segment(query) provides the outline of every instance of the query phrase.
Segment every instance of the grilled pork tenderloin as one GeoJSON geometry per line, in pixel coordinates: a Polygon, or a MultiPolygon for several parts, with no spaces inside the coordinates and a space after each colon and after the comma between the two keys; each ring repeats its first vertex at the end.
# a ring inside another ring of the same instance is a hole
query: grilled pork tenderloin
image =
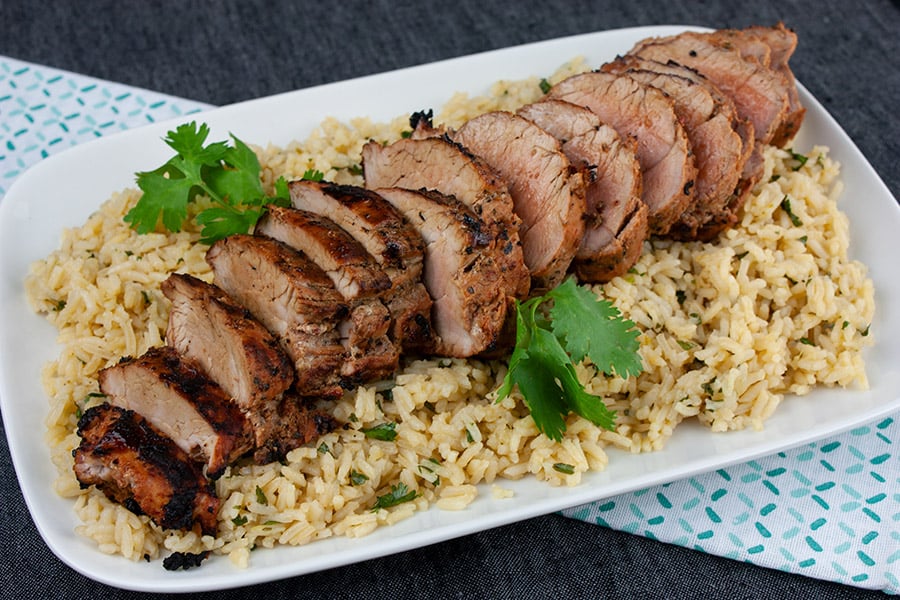
{"type": "Polygon", "coordinates": [[[630,77],[598,72],[589,72],[570,77],[553,86],[546,96],[587,107],[624,137],[634,137],[637,142],[636,154],[642,170],[642,199],[649,208],[649,229],[652,234],[664,235],[690,204],[695,183],[696,169],[688,138],[675,113],[672,103],[663,92],[645,85],[630,77]]]}
{"type": "Polygon", "coordinates": [[[426,244],[424,274],[424,283],[433,301],[432,322],[436,335],[435,353],[446,356],[467,357],[495,350],[499,344],[507,313],[507,294],[496,284],[500,277],[503,252],[481,219],[462,202],[434,191],[380,188],[375,191],[400,211],[422,236],[426,244]]]}
{"type": "Polygon", "coordinates": [[[424,244],[421,237],[399,213],[386,201],[373,192],[364,188],[303,180],[290,182],[290,193],[294,207],[326,217],[337,223],[363,246],[375,259],[390,279],[392,288],[386,293],[386,303],[392,319],[390,334],[392,341],[405,351],[415,353],[428,353],[435,347],[430,319],[431,300],[421,280],[424,251],[424,244]]]}
{"type": "Polygon", "coordinates": [[[330,219],[300,209],[271,206],[257,224],[255,233],[276,239],[303,253],[325,271],[349,307],[349,314],[340,324],[341,339],[347,351],[347,357],[340,370],[345,385],[356,385],[388,377],[398,368],[400,350],[388,336],[391,323],[390,313],[382,300],[391,286],[390,279],[377,262],[360,243],[330,219]]]}
{"type": "Polygon", "coordinates": [[[115,365],[101,370],[98,375],[100,390],[113,405],[139,413],[157,429],[168,437],[193,459],[205,464],[206,474],[211,479],[218,478],[229,464],[253,448],[253,432],[243,413],[224,390],[205,375],[197,363],[181,356],[171,347],[163,346],[150,349],[140,357],[125,357],[115,365]]]}
{"type": "Polygon", "coordinates": [[[508,112],[496,111],[483,114],[470,120],[452,134],[452,138],[492,167],[507,183],[516,213],[522,222],[519,234],[522,241],[524,261],[531,274],[533,294],[551,288],[562,281],[579,246],[584,235],[585,193],[582,173],[573,167],[554,137],[528,120],[508,112]]]}
{"type": "Polygon", "coordinates": [[[83,488],[94,485],[112,500],[121,504],[136,514],[145,514],[161,527],[171,529],[190,529],[197,523],[204,535],[216,535],[219,503],[214,488],[188,454],[136,412],[108,404],[104,404],[87,409],[79,420],[77,432],[81,439],[79,446],[73,450],[75,476],[83,488]]]}
{"type": "Polygon", "coordinates": [[[612,127],[605,125],[595,113],[587,109],[562,100],[547,99],[521,107],[517,114],[530,120],[562,142],[562,149],[573,165],[584,170],[586,211],[585,216],[585,232],[572,264],[572,269],[582,282],[605,282],[625,273],[639,259],[645,239],[649,236],[646,205],[641,200],[642,181],[633,140],[621,137],[612,127]]]}
{"type": "Polygon", "coordinates": [[[303,255],[278,241],[261,236],[240,234],[227,237],[214,243],[207,252],[207,261],[213,269],[215,284],[242,305],[281,341],[283,347],[295,364],[295,390],[302,396],[340,396],[343,392],[339,372],[347,356],[339,336],[338,325],[349,313],[348,307],[324,271],[303,255]]]}

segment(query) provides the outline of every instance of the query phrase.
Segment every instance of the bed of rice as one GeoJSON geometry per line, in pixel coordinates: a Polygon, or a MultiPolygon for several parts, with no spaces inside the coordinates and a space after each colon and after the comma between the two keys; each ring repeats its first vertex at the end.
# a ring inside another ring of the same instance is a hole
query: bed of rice
{"type": "MultiPolygon", "coordinates": [[[[140,194],[133,189],[114,194],[83,226],[63,232],[60,249],[35,264],[25,287],[34,307],[58,327],[62,353],[45,368],[43,381],[50,400],[46,437],[59,473],[55,491],[73,499],[80,533],[94,540],[101,551],[134,559],[153,558],[168,550],[226,554],[238,566],[247,566],[252,548],[305,543],[334,535],[361,536],[427,508],[462,511],[481,492],[510,497],[501,480],[532,476],[554,485],[577,485],[585,471],[604,469],[610,447],[632,452],[659,450],[681,420],[694,417],[715,432],[761,426],[787,394],[804,394],[817,385],[867,387],[861,350],[873,341],[867,330],[874,313],[873,288],[863,265],[848,259],[848,223],[837,207],[838,167],[823,148],[812,148],[802,166],[784,149],[769,148],[765,155],[766,174],[748,204],[740,224],[712,244],[649,241],[640,260],[627,275],[593,289],[639,325],[644,374],[628,380],[598,376],[588,367],[579,368],[583,383],[619,413],[616,431],[607,431],[571,416],[563,442],[555,443],[540,434],[516,394],[497,405],[491,397],[506,369],[501,362],[437,360],[406,363],[390,390],[362,387],[333,405],[335,417],[348,425],[289,455],[283,464],[232,467],[216,484],[222,503],[217,537],[163,530],[93,490],[81,490],[73,475],[71,452],[79,440],[74,432],[78,414],[97,399],[96,371],[120,359],[163,343],[168,307],[158,285],[174,270],[212,279],[196,231],[136,236],[121,219],[140,194]],[[376,499],[401,482],[419,495],[411,502],[372,511],[376,499]],[[397,423],[395,441],[370,440],[359,430],[386,422],[397,423]],[[786,196],[801,225],[794,224],[781,203],[786,196]]],[[[258,148],[267,186],[281,175],[298,177],[310,167],[324,172],[328,180],[359,184],[360,147],[368,138],[387,142],[399,138],[407,125],[405,115],[387,125],[360,118],[345,124],[328,119],[306,140],[284,148],[258,148]]],[[[453,97],[435,119],[453,126],[487,109],[513,109],[542,95],[538,78],[516,82],[499,82],[486,97],[453,97]]],[[[576,61],[563,67],[551,81],[585,67],[576,61]]]]}

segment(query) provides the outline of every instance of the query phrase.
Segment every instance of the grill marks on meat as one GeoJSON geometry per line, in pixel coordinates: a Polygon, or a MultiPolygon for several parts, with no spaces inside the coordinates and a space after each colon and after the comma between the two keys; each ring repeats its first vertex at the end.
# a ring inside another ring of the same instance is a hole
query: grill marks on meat
{"type": "MultiPolygon", "coordinates": [[[[396,187],[416,190],[420,189],[435,190],[461,201],[476,213],[485,223],[485,233],[490,233],[501,247],[504,255],[500,258],[501,284],[511,298],[523,298],[527,296],[530,284],[530,274],[525,265],[519,231],[521,221],[515,213],[506,183],[482,160],[443,134],[424,135],[420,138],[401,139],[387,146],[370,141],[362,149],[363,167],[366,186],[371,189],[396,187]]],[[[417,131],[429,125],[418,119],[417,131]]]]}
{"type": "Polygon", "coordinates": [[[500,279],[503,251],[477,214],[460,201],[434,191],[381,188],[376,191],[401,212],[422,236],[426,244],[424,276],[425,285],[433,301],[433,324],[436,334],[435,353],[448,356],[466,357],[494,350],[499,342],[507,314],[507,294],[495,283],[500,279]]]}
{"type": "Polygon", "coordinates": [[[481,158],[506,180],[514,205],[514,210],[523,222],[519,234],[523,244],[524,261],[531,274],[533,291],[552,288],[562,280],[581,242],[584,232],[584,184],[581,172],[573,168],[553,136],[526,119],[507,112],[497,111],[480,115],[465,123],[452,137],[470,151],[481,158]]]}
{"type": "Polygon", "coordinates": [[[255,232],[278,240],[303,253],[324,270],[334,283],[335,287],[349,307],[349,316],[341,322],[339,329],[347,356],[341,367],[342,385],[352,387],[365,382],[386,378],[397,369],[399,358],[399,349],[388,336],[391,323],[390,313],[381,299],[391,287],[391,280],[376,261],[361,244],[331,220],[307,211],[271,206],[257,225],[255,232]]]}
{"type": "Polygon", "coordinates": [[[642,198],[649,208],[649,225],[651,233],[665,234],[688,206],[692,198],[696,169],[688,138],[675,113],[671,102],[662,91],[642,84],[630,77],[599,72],[590,72],[571,77],[555,85],[548,93],[548,97],[565,100],[588,108],[624,136],[633,136],[637,142],[637,155],[643,175],[642,198]]]}
{"type": "Polygon", "coordinates": [[[597,115],[588,109],[560,100],[546,99],[526,106],[519,110],[520,115],[530,120],[559,140],[563,151],[574,166],[583,170],[585,185],[585,232],[571,267],[581,281],[605,282],[625,273],[636,261],[640,255],[644,240],[649,236],[646,205],[641,201],[642,180],[633,140],[621,137],[613,128],[603,123],[597,115]]]}
{"type": "Polygon", "coordinates": [[[386,293],[386,303],[392,319],[390,335],[394,343],[409,352],[430,352],[434,343],[430,320],[431,300],[421,280],[424,250],[422,238],[389,203],[372,191],[356,187],[300,180],[290,183],[291,198],[295,207],[326,217],[337,223],[361,244],[375,259],[391,280],[391,288],[386,293]]]}
{"type": "Polygon", "coordinates": [[[262,447],[268,444],[274,433],[278,408],[284,392],[292,385],[294,378],[293,364],[280,346],[279,342],[244,308],[236,303],[217,287],[191,276],[175,273],[162,283],[161,290],[172,303],[166,335],[167,344],[183,356],[193,360],[240,406],[252,427],[256,447],[262,447]]]}
{"type": "Polygon", "coordinates": [[[278,241],[260,236],[241,234],[219,240],[207,251],[207,261],[213,269],[216,284],[247,309],[270,331],[281,340],[284,349],[294,362],[296,374],[295,390],[303,396],[339,396],[342,392],[339,372],[346,355],[339,336],[338,325],[348,314],[348,307],[324,271],[303,255],[278,241]]]}
{"type": "Polygon", "coordinates": [[[222,389],[205,375],[196,363],[182,357],[170,346],[149,349],[143,356],[135,358],[126,357],[114,366],[103,369],[99,374],[100,389],[112,404],[139,413],[195,460],[205,464],[207,476],[214,479],[221,475],[226,466],[253,447],[253,437],[243,413],[222,389]]]}
{"type": "Polygon", "coordinates": [[[204,535],[216,535],[219,503],[213,487],[187,454],[137,412],[108,404],[87,409],[79,420],[77,432],[81,439],[79,446],[73,451],[75,474],[82,487],[94,485],[111,499],[122,504],[134,512],[147,515],[162,527],[173,529],[191,529],[196,522],[204,535]]]}

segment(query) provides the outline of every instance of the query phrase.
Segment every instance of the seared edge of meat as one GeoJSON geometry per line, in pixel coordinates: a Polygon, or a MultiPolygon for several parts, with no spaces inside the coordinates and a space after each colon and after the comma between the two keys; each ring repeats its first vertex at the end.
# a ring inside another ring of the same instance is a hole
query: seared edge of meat
{"type": "Polygon", "coordinates": [[[293,206],[310,211],[334,221],[364,246],[379,264],[391,280],[391,289],[385,293],[384,298],[392,319],[390,339],[407,352],[430,352],[434,345],[433,334],[430,320],[431,300],[421,280],[424,251],[424,243],[419,234],[393,206],[375,193],[364,188],[301,180],[289,183],[293,206]]]}
{"type": "MultiPolygon", "coordinates": [[[[370,141],[363,147],[362,154],[366,186],[371,189],[394,187],[417,190],[422,189],[435,190],[463,202],[484,221],[487,230],[502,246],[504,254],[501,266],[502,284],[512,298],[524,298],[529,294],[530,274],[525,265],[519,231],[521,221],[514,211],[513,202],[505,182],[489,165],[445,134],[429,129],[430,133],[398,141],[386,146],[370,141]]],[[[414,131],[418,132],[431,127],[430,122],[414,121],[414,131]]]]}
{"type": "Polygon", "coordinates": [[[196,522],[204,535],[216,535],[219,504],[214,488],[187,454],[137,412],[108,404],[103,404],[87,409],[79,420],[77,430],[82,442],[73,451],[75,475],[83,489],[93,484],[113,501],[120,503],[133,512],[147,515],[161,527],[169,529],[191,529],[196,522]]]}
{"type": "Polygon", "coordinates": [[[664,235],[692,201],[696,172],[696,167],[688,138],[675,113],[671,100],[661,91],[645,85],[630,77],[599,72],[589,72],[570,77],[552,86],[547,97],[564,100],[589,108],[623,137],[634,137],[637,142],[636,154],[642,170],[642,199],[649,208],[649,224],[651,233],[664,235]]]}
{"type": "Polygon", "coordinates": [[[372,255],[354,238],[331,219],[301,209],[270,206],[255,227],[254,233],[264,235],[278,240],[303,253],[325,271],[345,300],[378,296],[390,288],[391,282],[372,255]]]}
{"type": "Polygon", "coordinates": [[[275,240],[261,236],[237,234],[218,241],[207,251],[207,261],[212,267],[216,284],[244,307],[281,341],[283,348],[294,362],[296,391],[303,396],[338,396],[342,394],[339,370],[347,356],[339,338],[338,325],[348,314],[348,307],[328,276],[316,265],[302,254],[275,240]]]}
{"type": "Polygon", "coordinates": [[[584,183],[582,173],[571,165],[554,137],[528,120],[508,112],[496,111],[483,114],[469,121],[453,134],[453,139],[481,158],[506,180],[514,205],[514,211],[522,221],[520,236],[523,245],[524,261],[531,273],[533,292],[551,288],[561,282],[581,242],[584,232],[584,183]]]}
{"type": "Polygon", "coordinates": [[[239,405],[253,429],[256,446],[265,445],[274,427],[273,419],[282,395],[294,383],[294,366],[276,338],[245,309],[215,286],[190,275],[174,273],[161,284],[161,291],[172,303],[166,334],[166,343],[180,354],[192,360],[239,405]]]}
{"type": "Polygon", "coordinates": [[[493,350],[497,347],[506,317],[509,296],[496,284],[501,274],[499,258],[504,255],[482,220],[462,202],[434,191],[421,190],[417,191],[398,188],[378,188],[377,192],[405,215],[410,222],[421,234],[426,243],[424,278],[426,287],[434,302],[432,320],[437,336],[436,353],[449,356],[466,357],[493,350]]]}
{"type": "Polygon", "coordinates": [[[581,281],[604,282],[624,273],[634,264],[640,255],[644,240],[649,236],[647,207],[641,200],[642,180],[633,140],[628,138],[623,139],[613,128],[603,123],[597,115],[589,109],[558,99],[544,99],[519,109],[519,114],[532,121],[562,142],[562,149],[573,165],[583,170],[585,185],[585,232],[572,264],[572,269],[581,281]]]}
{"type": "Polygon", "coordinates": [[[163,346],[150,349],[140,357],[124,357],[115,365],[101,370],[98,375],[100,388],[110,403],[139,413],[193,458],[206,464],[206,475],[213,479],[221,475],[225,467],[253,447],[253,435],[242,411],[220,387],[205,375],[199,365],[181,356],[171,347],[163,346]]]}

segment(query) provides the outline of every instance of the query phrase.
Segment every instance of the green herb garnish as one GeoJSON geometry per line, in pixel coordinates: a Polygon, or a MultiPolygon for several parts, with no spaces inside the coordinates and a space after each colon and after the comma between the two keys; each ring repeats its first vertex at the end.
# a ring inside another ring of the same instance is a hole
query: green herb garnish
{"type": "Polygon", "coordinates": [[[260,486],[256,486],[255,493],[257,502],[262,505],[268,505],[268,500],[264,492],[260,486]]]}
{"type": "Polygon", "coordinates": [[[156,170],[136,173],[137,184],[143,194],[134,207],[125,215],[124,220],[140,234],[153,232],[160,221],[166,230],[174,232],[180,231],[188,214],[188,206],[198,195],[207,195],[214,205],[198,213],[195,220],[202,226],[201,241],[208,244],[232,234],[249,232],[264,212],[267,204],[290,205],[288,186],[283,178],[276,182],[274,197],[265,195],[260,178],[260,166],[256,154],[236,136],[232,135],[233,146],[224,141],[205,144],[210,131],[207,125],[192,123],[179,125],[163,139],[177,154],[156,170]]]}
{"type": "Polygon", "coordinates": [[[785,195],[781,201],[780,206],[788,216],[792,224],[797,227],[801,226],[803,224],[801,219],[792,211],[791,202],[789,196],[785,195]]]}
{"type": "Polygon", "coordinates": [[[579,286],[571,278],[546,294],[516,305],[517,330],[515,347],[510,362],[509,369],[498,392],[498,401],[504,400],[517,385],[538,429],[553,440],[560,441],[566,427],[565,418],[571,411],[606,429],[613,430],[615,414],[607,408],[600,397],[588,394],[576,376],[575,364],[588,358],[599,371],[624,377],[640,373],[642,369],[637,331],[633,322],[622,317],[610,301],[599,300],[589,289],[579,286]],[[547,301],[553,301],[548,320],[538,312],[538,308],[547,301]]]}
{"type": "Polygon", "coordinates": [[[396,485],[392,485],[389,493],[378,497],[375,504],[371,510],[374,512],[414,500],[419,495],[414,491],[408,491],[407,485],[401,482],[396,485]]]}
{"type": "Polygon", "coordinates": [[[542,78],[539,83],[539,86],[542,92],[542,93],[546,94],[550,91],[552,86],[546,78],[542,78]]]}
{"type": "Polygon", "coordinates": [[[385,422],[369,428],[360,429],[367,437],[383,441],[392,441],[397,437],[396,427],[396,423],[392,422],[385,422]]]}
{"type": "Polygon", "coordinates": [[[568,475],[574,474],[575,470],[573,465],[565,463],[556,463],[552,466],[555,471],[565,474],[570,474],[568,475]]]}

